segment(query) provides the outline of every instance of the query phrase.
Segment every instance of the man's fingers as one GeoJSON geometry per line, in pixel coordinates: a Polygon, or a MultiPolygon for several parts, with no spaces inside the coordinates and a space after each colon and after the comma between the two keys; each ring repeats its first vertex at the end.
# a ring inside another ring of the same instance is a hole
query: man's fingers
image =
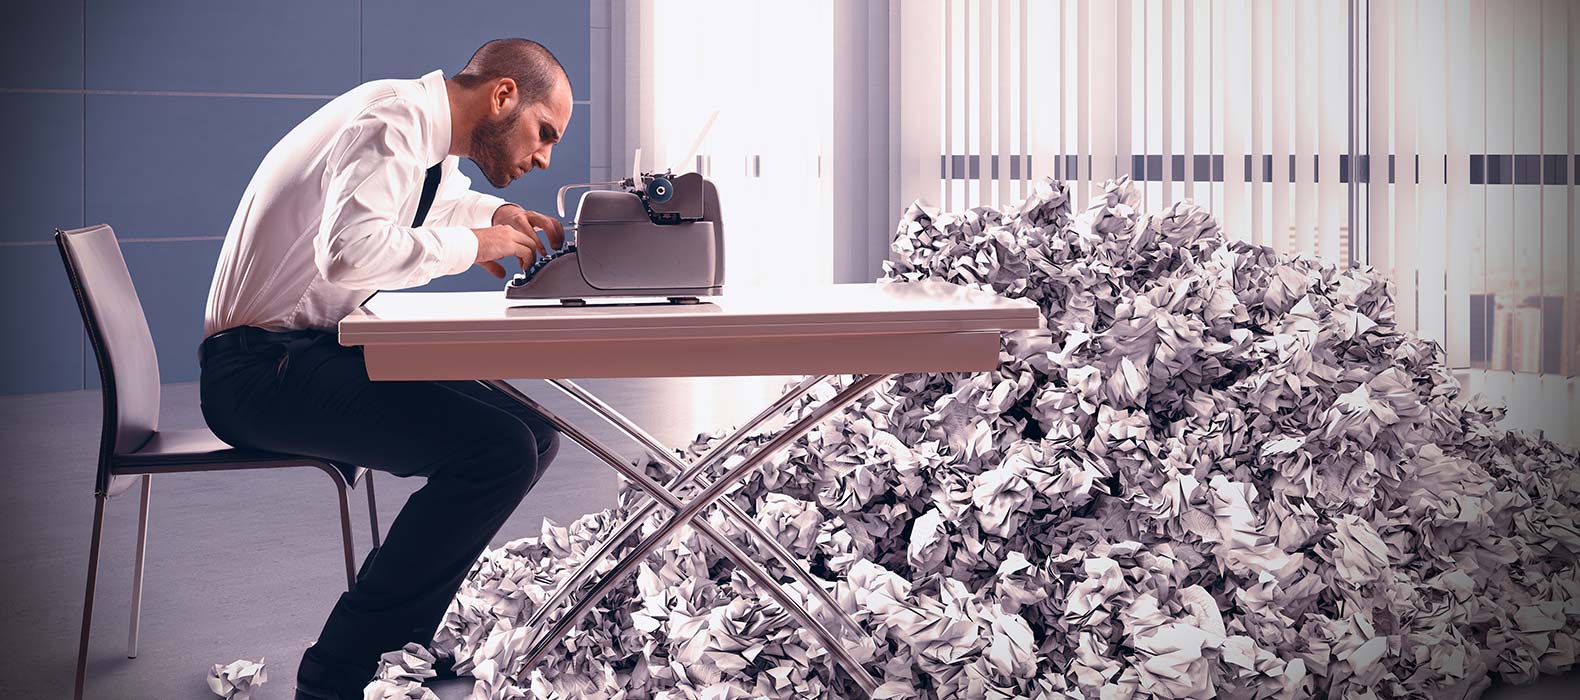
{"type": "Polygon", "coordinates": [[[565,243],[564,225],[561,221],[538,212],[525,210],[508,219],[508,225],[528,238],[533,249],[543,256],[549,252],[538,238],[536,231],[540,229],[546,233],[550,244],[556,250],[563,247],[565,243]]]}
{"type": "Polygon", "coordinates": [[[557,249],[566,246],[566,225],[557,219],[539,212],[528,212],[524,210],[509,221],[511,225],[522,231],[531,232],[533,238],[537,238],[536,229],[542,229],[548,236],[548,241],[557,249]]]}
{"type": "Polygon", "coordinates": [[[492,261],[485,261],[478,264],[484,269],[497,278],[504,278],[506,271],[498,262],[492,261]]]}
{"type": "Polygon", "coordinates": [[[547,256],[541,253],[536,249],[522,246],[515,251],[515,256],[521,264],[523,271],[537,260],[547,256]]]}
{"type": "Polygon", "coordinates": [[[530,252],[525,252],[518,250],[515,254],[518,256],[525,256],[531,259],[534,255],[541,256],[546,256],[547,252],[541,243],[532,232],[523,232],[518,229],[514,232],[513,238],[518,248],[526,248],[530,252]]]}
{"type": "Polygon", "coordinates": [[[526,211],[524,215],[532,228],[541,229],[547,234],[552,245],[557,249],[564,246],[564,235],[563,224],[559,220],[535,211],[526,211]]]}

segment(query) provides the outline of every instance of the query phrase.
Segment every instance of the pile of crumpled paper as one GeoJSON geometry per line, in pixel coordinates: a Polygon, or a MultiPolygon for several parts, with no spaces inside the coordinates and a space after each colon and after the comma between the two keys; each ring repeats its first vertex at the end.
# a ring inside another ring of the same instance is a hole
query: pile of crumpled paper
{"type": "MultiPolygon", "coordinates": [[[[885,280],[941,279],[1035,301],[1045,313],[1045,329],[1005,335],[996,372],[899,376],[780,453],[729,496],[805,563],[876,643],[848,645],[883,683],[881,697],[1167,697],[1476,697],[1492,672],[1518,683],[1574,665],[1580,616],[1580,458],[1540,438],[1499,429],[1501,411],[1475,406],[1454,379],[1439,346],[1396,328],[1391,286],[1380,274],[1230,241],[1208,212],[1188,202],[1143,215],[1132,183],[1110,182],[1085,210],[1073,213],[1064,184],[1044,180],[1018,208],[942,214],[914,204],[899,223],[885,280]]],[[[811,637],[689,527],[657,550],[535,668],[523,668],[524,621],[599,539],[646,497],[626,486],[617,506],[484,554],[442,624],[433,647],[479,679],[474,697],[859,697],[861,693],[811,637]]],[[[798,415],[837,389],[827,385],[794,407],[798,415]]],[[[686,452],[693,459],[720,436],[701,436],[686,452]]],[[[714,527],[734,532],[714,509],[714,527]]]]}

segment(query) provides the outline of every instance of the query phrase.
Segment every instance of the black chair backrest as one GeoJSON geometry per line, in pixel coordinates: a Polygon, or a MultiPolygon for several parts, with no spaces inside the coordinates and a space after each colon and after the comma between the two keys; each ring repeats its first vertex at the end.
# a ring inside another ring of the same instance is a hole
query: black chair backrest
{"type": "Polygon", "coordinates": [[[155,347],[141,304],[111,226],[101,224],[71,231],[57,231],[55,237],[99,367],[104,401],[104,420],[96,489],[103,494],[109,486],[112,457],[141,449],[157,429],[160,406],[160,377],[155,347]]]}

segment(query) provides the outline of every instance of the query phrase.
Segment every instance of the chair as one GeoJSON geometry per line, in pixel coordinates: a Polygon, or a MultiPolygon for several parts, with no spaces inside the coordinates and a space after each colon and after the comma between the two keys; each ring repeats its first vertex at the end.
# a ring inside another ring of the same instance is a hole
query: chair
{"type": "Polygon", "coordinates": [[[97,361],[103,392],[103,421],[95,487],[95,507],[75,685],[75,698],[82,698],[106,500],[140,482],[141,494],[127,657],[136,658],[152,475],[173,473],[244,470],[305,466],[316,467],[329,475],[337,491],[348,589],[354,584],[356,572],[347,492],[365,479],[373,547],[379,547],[380,536],[372,474],[363,468],[319,458],[231,447],[206,429],[159,431],[160,379],[155,349],[143,311],[111,226],[102,224],[72,231],[56,230],[55,237],[97,361]]]}

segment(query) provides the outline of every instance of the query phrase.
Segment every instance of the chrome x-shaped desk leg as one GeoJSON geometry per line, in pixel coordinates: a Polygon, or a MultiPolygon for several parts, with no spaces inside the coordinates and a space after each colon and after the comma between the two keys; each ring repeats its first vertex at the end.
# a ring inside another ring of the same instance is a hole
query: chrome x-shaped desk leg
{"type": "MultiPolygon", "coordinates": [[[[657,499],[647,502],[617,527],[615,532],[586,553],[572,575],[545,600],[544,604],[535,609],[524,626],[530,629],[536,629],[549,612],[558,610],[574,591],[580,590],[599,564],[611,554],[619,543],[626,541],[661,504],[657,499]]],[[[730,455],[754,431],[766,421],[778,415],[825,379],[826,375],[809,376],[712,448],[692,466],[685,468],[664,485],[665,490],[672,493],[680,486],[690,481],[730,455]]],[[[649,447],[654,453],[662,451],[649,447]]],[[[556,383],[557,388],[565,389],[556,383]]]]}
{"type": "MultiPolygon", "coordinates": [[[[660,485],[596,439],[567,422],[503,380],[484,382],[544,417],[553,426],[625,476],[654,499],[626,521],[590,554],[571,577],[533,614],[526,627],[539,632],[547,614],[577,590],[602,558],[628,537],[660,504],[676,512],[667,522],[625,556],[592,590],[544,634],[538,633],[522,668],[532,668],[615,585],[633,570],[647,554],[688,523],[716,544],[749,579],[817,637],[834,659],[870,697],[878,684],[832,633],[783,590],[773,578],[704,519],[695,517],[751,472],[753,468],[877,386],[888,375],[868,375],[858,379],[780,433],[684,504],[671,492],[727,457],[753,429],[814,387],[823,377],[808,378],[688,468],[652,437],[571,382],[555,381],[555,385],[599,414],[681,473],[667,485],[660,485]]],[[[726,515],[764,547],[833,614],[855,634],[860,631],[827,592],[802,569],[791,554],[732,503],[724,502],[726,515]]]]}
{"type": "MultiPolygon", "coordinates": [[[[552,384],[608,422],[631,437],[680,476],[664,487],[672,493],[679,486],[696,479],[717,461],[728,457],[729,451],[712,451],[692,467],[682,463],[675,453],[629,419],[572,381],[566,380],[549,380],[552,384]]],[[[725,499],[718,504],[733,525],[744,530],[757,545],[767,550],[788,574],[819,599],[825,610],[831,611],[849,633],[860,636],[865,634],[836,601],[831,593],[810,575],[787,549],[732,501],[725,499]]],[[[658,506],[657,500],[646,503],[626,522],[638,527],[658,506]]],[[[817,376],[808,378],[786,396],[800,397],[827,377],[817,376]]],[[[760,416],[731,436],[740,435],[740,440],[726,441],[730,450],[769,416],[760,416]]],[[[623,541],[628,533],[618,532],[606,542],[613,545],[623,541]]],[[[583,565],[594,565],[601,559],[601,551],[583,565]]],[[[585,579],[573,579],[568,588],[578,588],[585,579]]],[[[543,609],[557,609],[557,601],[543,609]]],[[[706,486],[707,482],[698,480],[699,485],[706,486]]]]}

